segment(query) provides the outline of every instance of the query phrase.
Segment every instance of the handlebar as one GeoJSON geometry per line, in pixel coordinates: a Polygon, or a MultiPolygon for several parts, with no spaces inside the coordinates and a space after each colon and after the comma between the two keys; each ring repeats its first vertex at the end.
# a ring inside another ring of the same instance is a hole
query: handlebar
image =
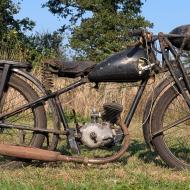
{"type": "MultiPolygon", "coordinates": [[[[137,41],[134,44],[146,46],[152,44],[153,49],[158,52],[160,53],[161,52],[157,51],[157,48],[155,48],[155,42],[158,40],[163,38],[163,37],[171,42],[170,46],[171,45],[179,48],[183,43],[186,47],[187,45],[187,41],[189,44],[190,40],[190,34],[172,34],[174,33],[165,34],[161,32],[157,35],[154,35],[150,32],[143,28],[138,28],[140,29],[131,30],[128,34],[129,37],[139,37],[137,41]]],[[[190,51],[190,46],[188,46],[187,50],[190,51]]],[[[161,43],[160,41],[159,43],[161,43]]]]}
{"type": "MultiPolygon", "coordinates": [[[[146,30],[147,29],[142,28],[138,28],[140,29],[135,29],[128,32],[128,36],[131,37],[143,37],[147,34],[149,34],[151,33],[146,30]]],[[[170,34],[164,34],[165,37],[170,38],[183,38],[187,37],[185,38],[190,38],[190,35],[188,34],[174,34],[168,33],[170,34]]],[[[157,39],[158,37],[158,35],[152,35],[153,39],[157,39]]]]}

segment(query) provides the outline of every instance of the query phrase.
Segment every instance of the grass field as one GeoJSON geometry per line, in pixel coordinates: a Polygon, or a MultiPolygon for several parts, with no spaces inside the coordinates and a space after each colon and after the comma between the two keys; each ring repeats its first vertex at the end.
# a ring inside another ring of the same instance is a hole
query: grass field
{"type": "MultiPolygon", "coordinates": [[[[142,132],[140,128],[137,124],[134,124],[130,130],[131,136],[131,144],[128,151],[123,158],[116,162],[98,166],[96,165],[85,165],[70,163],[47,163],[49,164],[42,163],[14,169],[11,167],[1,167],[0,182],[0,189],[3,190],[57,190],[64,189],[72,190],[77,189],[88,190],[92,189],[96,190],[103,189],[101,190],[112,189],[118,190],[127,189],[136,189],[140,190],[157,189],[172,189],[184,189],[182,190],[190,189],[190,176],[188,171],[175,171],[167,167],[159,158],[155,153],[152,153],[147,149],[142,136],[142,132]]],[[[4,160],[0,163],[4,163],[4,160]]]]}

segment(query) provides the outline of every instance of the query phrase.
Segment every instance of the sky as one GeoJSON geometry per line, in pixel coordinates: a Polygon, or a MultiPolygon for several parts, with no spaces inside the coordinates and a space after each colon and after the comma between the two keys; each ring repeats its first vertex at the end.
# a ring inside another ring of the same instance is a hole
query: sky
{"type": "MultiPolygon", "coordinates": [[[[181,1],[175,0],[146,0],[142,8],[142,15],[148,20],[154,23],[154,28],[151,30],[155,33],[157,33],[161,31],[166,33],[170,31],[177,26],[185,24],[190,24],[190,1],[188,0],[179,0],[181,1]]],[[[21,9],[20,13],[15,17],[19,18],[28,17],[30,18],[36,22],[36,26],[34,30],[34,32],[44,32],[48,31],[51,32],[59,28],[64,22],[69,22],[66,20],[60,20],[55,16],[54,16],[49,12],[47,8],[41,8],[41,5],[47,0],[24,0],[21,4],[21,9]]],[[[18,2],[18,0],[13,0],[13,2],[18,2]]]]}
{"type": "Polygon", "coordinates": [[[190,1],[188,0],[146,0],[142,9],[142,15],[148,20],[149,20],[154,23],[154,27],[152,31],[157,33],[162,31],[166,33],[171,31],[171,30],[177,26],[183,25],[186,24],[190,24],[190,1]]]}

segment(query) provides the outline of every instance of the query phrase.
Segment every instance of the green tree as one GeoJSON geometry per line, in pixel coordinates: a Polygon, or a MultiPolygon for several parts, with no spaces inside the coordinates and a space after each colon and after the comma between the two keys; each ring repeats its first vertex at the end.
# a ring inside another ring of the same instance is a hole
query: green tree
{"type": "Polygon", "coordinates": [[[22,31],[31,30],[32,30],[35,25],[35,23],[28,18],[24,18],[19,20],[20,19],[15,19],[14,17],[19,11],[20,10],[19,3],[16,4],[14,3],[10,0],[1,0],[0,3],[0,34],[6,33],[10,31],[11,30],[13,30],[19,33],[22,33],[22,31]]]}
{"type": "Polygon", "coordinates": [[[20,61],[26,61],[30,62],[35,66],[39,64],[44,58],[51,58],[60,57],[63,52],[62,49],[62,40],[63,40],[62,36],[57,32],[40,34],[36,34],[31,36],[28,36],[24,33],[28,30],[32,31],[32,30],[35,25],[35,23],[28,18],[19,19],[15,19],[15,15],[19,13],[20,9],[20,4],[23,0],[20,0],[20,3],[15,3],[11,0],[1,0],[0,3],[0,59],[8,59],[20,61]]]}
{"type": "Polygon", "coordinates": [[[27,30],[32,30],[35,25],[35,23],[28,18],[19,19],[15,19],[14,15],[18,14],[20,10],[19,3],[14,3],[10,0],[1,0],[0,3],[0,58],[3,59],[12,59],[21,61],[25,61],[28,54],[28,49],[27,51],[26,46],[27,36],[23,33],[27,30]]]}
{"type": "Polygon", "coordinates": [[[67,29],[71,30],[70,46],[76,51],[78,55],[88,58],[92,60],[99,61],[111,54],[120,50],[126,47],[130,42],[128,38],[128,30],[135,29],[141,27],[149,27],[153,25],[150,22],[146,21],[144,17],[140,15],[141,11],[141,8],[143,4],[141,0],[78,0],[49,0],[44,6],[48,7],[50,11],[54,14],[64,18],[69,18],[69,24],[62,25],[61,31],[65,31],[67,29]]]}
{"type": "Polygon", "coordinates": [[[56,32],[50,33],[47,32],[42,34],[38,33],[34,35],[30,36],[29,36],[27,40],[28,40],[27,45],[28,45],[27,50],[28,48],[29,52],[28,58],[31,59],[27,61],[33,62],[34,66],[35,65],[42,61],[43,59],[54,58],[66,59],[63,45],[62,40],[63,42],[63,36],[58,32],[56,32]]]}

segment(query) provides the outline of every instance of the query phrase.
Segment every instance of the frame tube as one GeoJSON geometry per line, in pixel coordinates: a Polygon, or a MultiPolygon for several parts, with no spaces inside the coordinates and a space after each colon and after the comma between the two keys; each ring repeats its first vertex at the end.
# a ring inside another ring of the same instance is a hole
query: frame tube
{"type": "Polygon", "coordinates": [[[130,124],[134,114],[136,110],[140,100],[144,91],[146,86],[149,79],[149,78],[141,82],[141,84],[132,103],[130,110],[125,120],[125,124],[128,128],[130,124]]]}

